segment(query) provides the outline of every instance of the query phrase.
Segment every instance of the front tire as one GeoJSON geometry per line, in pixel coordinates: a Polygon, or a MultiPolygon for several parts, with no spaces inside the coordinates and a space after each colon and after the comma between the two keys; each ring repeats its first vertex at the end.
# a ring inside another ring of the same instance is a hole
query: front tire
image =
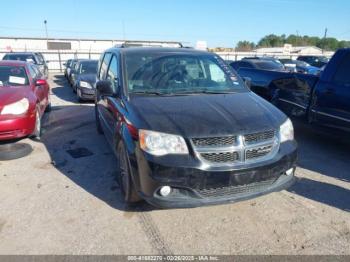
{"type": "Polygon", "coordinates": [[[47,107],[46,106],[45,112],[51,112],[52,108],[51,99],[49,94],[48,96],[48,102],[49,100],[47,107]]]}
{"type": "Polygon", "coordinates": [[[77,95],[78,102],[81,102],[79,103],[83,102],[82,95],[82,93],[80,89],[79,88],[75,88],[77,95]]]}
{"type": "Polygon", "coordinates": [[[41,130],[42,132],[41,126],[42,128],[41,123],[40,111],[38,107],[37,106],[36,113],[36,119],[34,131],[31,137],[37,140],[40,140],[41,136],[41,130]]]}
{"type": "Polygon", "coordinates": [[[121,190],[121,194],[124,201],[127,205],[131,205],[136,204],[136,203],[141,201],[141,199],[138,195],[134,187],[131,176],[131,170],[129,157],[125,146],[123,142],[120,142],[117,149],[118,167],[119,174],[118,181],[121,190]]]}
{"type": "Polygon", "coordinates": [[[100,120],[99,113],[97,109],[97,107],[95,104],[95,120],[97,133],[102,135],[104,133],[102,128],[100,120]]]}

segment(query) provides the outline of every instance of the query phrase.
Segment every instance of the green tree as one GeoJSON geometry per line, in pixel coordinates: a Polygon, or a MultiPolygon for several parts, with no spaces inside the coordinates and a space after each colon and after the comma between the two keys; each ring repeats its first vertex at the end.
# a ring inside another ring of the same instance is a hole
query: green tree
{"type": "Polygon", "coordinates": [[[245,41],[241,41],[237,43],[236,49],[242,51],[249,51],[256,47],[281,47],[285,44],[290,44],[294,46],[316,46],[323,49],[335,51],[336,49],[341,48],[350,47],[350,41],[340,41],[335,38],[329,37],[331,38],[321,38],[314,36],[306,36],[308,35],[301,36],[293,34],[287,36],[283,34],[279,36],[274,34],[263,36],[256,46],[253,42],[245,41]]]}
{"type": "Polygon", "coordinates": [[[255,44],[253,42],[245,41],[239,41],[236,46],[236,50],[239,51],[251,51],[255,48],[255,44]]]}
{"type": "Polygon", "coordinates": [[[284,38],[282,34],[282,36],[278,36],[273,34],[271,34],[264,37],[258,42],[258,46],[261,47],[274,47],[283,46],[285,39],[285,35],[284,38]]]}
{"type": "Polygon", "coordinates": [[[338,44],[338,48],[350,48],[350,41],[339,41],[338,44]]]}

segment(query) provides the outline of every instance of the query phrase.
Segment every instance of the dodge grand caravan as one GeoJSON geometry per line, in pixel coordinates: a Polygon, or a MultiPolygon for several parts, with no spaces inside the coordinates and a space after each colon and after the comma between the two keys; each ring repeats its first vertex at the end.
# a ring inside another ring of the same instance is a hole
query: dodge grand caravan
{"type": "Polygon", "coordinates": [[[182,48],[158,48],[134,47],[132,48],[113,48],[106,51],[100,58],[97,75],[95,108],[97,131],[105,135],[116,156],[118,165],[119,180],[124,201],[129,204],[143,200],[160,207],[193,207],[202,205],[234,202],[285,189],[293,183],[297,156],[297,145],[295,141],[292,123],[281,111],[249,90],[244,82],[220,57],[211,53],[182,48]]]}

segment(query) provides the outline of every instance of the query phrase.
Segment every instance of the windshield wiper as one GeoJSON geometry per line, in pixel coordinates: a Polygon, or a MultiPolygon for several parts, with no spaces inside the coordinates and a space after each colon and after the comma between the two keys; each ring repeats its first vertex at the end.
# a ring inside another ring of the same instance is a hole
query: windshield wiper
{"type": "Polygon", "coordinates": [[[236,92],[233,91],[216,91],[212,90],[214,91],[208,90],[195,90],[197,91],[193,90],[195,91],[188,91],[172,93],[174,95],[178,95],[199,94],[231,94],[236,92]]]}
{"type": "Polygon", "coordinates": [[[164,93],[162,93],[155,91],[134,91],[136,92],[131,92],[131,94],[139,94],[152,95],[156,95],[161,96],[159,95],[164,95],[164,93]]]}

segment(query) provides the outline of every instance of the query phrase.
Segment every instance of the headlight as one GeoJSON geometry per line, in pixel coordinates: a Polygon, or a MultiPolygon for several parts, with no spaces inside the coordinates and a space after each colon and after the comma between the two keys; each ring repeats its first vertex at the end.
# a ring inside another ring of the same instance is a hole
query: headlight
{"type": "Polygon", "coordinates": [[[29,100],[26,98],[21,99],[21,100],[11,104],[7,105],[5,105],[1,112],[1,115],[11,114],[14,115],[19,115],[23,114],[27,112],[29,107],[29,100]]]}
{"type": "Polygon", "coordinates": [[[169,154],[188,154],[188,149],[184,138],[180,136],[144,130],[139,130],[139,134],[140,142],[141,149],[150,154],[157,156],[161,156],[169,154]]]}
{"type": "Polygon", "coordinates": [[[280,142],[285,142],[289,140],[294,140],[294,132],[293,125],[290,119],[288,118],[280,127],[280,142]]]}
{"type": "Polygon", "coordinates": [[[91,87],[90,83],[84,81],[80,81],[80,85],[79,83],[80,87],[92,89],[92,85],[91,87]]]}

